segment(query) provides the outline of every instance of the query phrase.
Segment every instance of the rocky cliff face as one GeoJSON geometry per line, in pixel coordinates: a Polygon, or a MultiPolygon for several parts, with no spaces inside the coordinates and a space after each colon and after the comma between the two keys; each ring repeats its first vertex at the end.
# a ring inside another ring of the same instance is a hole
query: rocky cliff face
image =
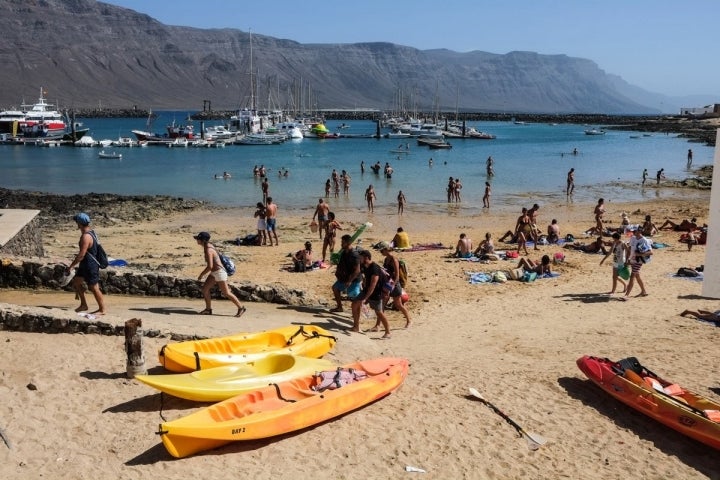
{"type": "Polygon", "coordinates": [[[525,112],[652,113],[646,108],[621,95],[599,66],[589,60],[528,52],[512,52],[502,56],[478,51],[461,53],[445,50],[422,50],[385,43],[333,44],[308,44],[252,34],[252,69],[250,35],[237,29],[199,29],[164,25],[144,14],[91,0],[0,0],[2,41],[0,45],[0,105],[7,107],[35,100],[41,86],[48,91],[48,98],[64,107],[120,107],[200,109],[204,100],[211,100],[213,109],[232,109],[250,105],[250,71],[255,72],[257,103],[261,108],[366,108],[395,109],[399,106],[418,110],[454,109],[457,102],[463,109],[525,112]]]}

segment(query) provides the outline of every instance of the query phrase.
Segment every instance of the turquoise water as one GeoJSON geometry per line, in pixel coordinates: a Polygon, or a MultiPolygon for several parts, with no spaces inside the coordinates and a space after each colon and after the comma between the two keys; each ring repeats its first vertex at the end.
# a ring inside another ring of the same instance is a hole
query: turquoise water
{"type": "MultiPolygon", "coordinates": [[[[649,199],[671,194],[654,188],[638,188],[643,168],[648,168],[652,185],[657,170],[664,167],[667,179],[682,179],[691,175],[685,168],[688,147],[693,149],[695,166],[712,163],[713,149],[671,135],[657,134],[632,138],[635,132],[609,131],[603,136],[588,136],[583,133],[590,126],[534,124],[518,125],[507,122],[477,122],[467,124],[497,135],[496,140],[470,140],[450,139],[452,150],[429,150],[409,140],[410,154],[400,156],[390,152],[406,141],[367,138],[307,139],[269,146],[228,146],[224,149],[147,147],[127,149],[108,148],[123,153],[122,160],[98,159],[98,148],[43,147],[0,145],[0,187],[68,194],[98,192],[122,194],[157,194],[200,199],[231,206],[251,206],[261,199],[260,181],[252,175],[253,166],[263,164],[269,170],[270,194],[284,209],[312,207],[324,193],[324,184],[333,169],[348,171],[352,178],[350,196],[331,200],[332,206],[365,209],[364,192],[370,183],[375,187],[378,206],[394,204],[399,189],[404,192],[411,207],[429,210],[447,209],[445,188],[449,176],[459,177],[464,185],[462,209],[480,209],[486,178],[485,161],[490,154],[494,157],[493,207],[524,205],[529,202],[566,201],[564,191],[567,171],[572,167],[576,170],[575,202],[594,202],[601,196],[615,201],[649,199]],[[368,167],[377,161],[391,163],[395,172],[391,180],[372,174],[368,167]],[[230,171],[233,178],[216,180],[212,176],[230,171]],[[277,171],[282,168],[290,170],[289,177],[277,177],[277,171]],[[361,160],[367,165],[365,175],[360,174],[361,160]],[[578,155],[570,154],[575,147],[578,155]]],[[[144,121],[139,119],[91,119],[84,122],[94,139],[116,139],[120,136],[132,136],[131,129],[144,129],[144,121]]],[[[375,133],[375,124],[369,121],[344,121],[351,126],[341,132],[351,134],[375,133]]],[[[166,115],[155,124],[160,126],[173,120],[166,115]]],[[[326,125],[333,132],[341,122],[331,121],[326,125]]]]}

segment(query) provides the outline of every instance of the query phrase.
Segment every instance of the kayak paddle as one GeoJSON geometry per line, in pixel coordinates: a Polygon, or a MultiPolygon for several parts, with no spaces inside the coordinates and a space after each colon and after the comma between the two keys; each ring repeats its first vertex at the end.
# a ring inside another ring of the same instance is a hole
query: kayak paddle
{"type": "Polygon", "coordinates": [[[548,441],[545,438],[539,435],[526,432],[520,426],[504,413],[484,398],[479,391],[470,386],[469,391],[471,395],[479,400],[486,405],[516,429],[520,435],[526,438],[528,446],[531,450],[536,450],[548,441]]]}

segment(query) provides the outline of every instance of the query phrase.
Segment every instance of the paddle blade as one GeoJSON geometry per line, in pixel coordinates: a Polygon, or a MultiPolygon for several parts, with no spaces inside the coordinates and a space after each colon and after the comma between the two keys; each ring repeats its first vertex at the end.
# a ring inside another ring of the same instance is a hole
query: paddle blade
{"type": "Polygon", "coordinates": [[[469,387],[469,391],[471,395],[481,400],[485,400],[483,396],[481,395],[479,391],[472,387],[469,387]]]}
{"type": "Polygon", "coordinates": [[[528,447],[529,448],[534,451],[539,449],[543,445],[548,442],[545,438],[539,435],[532,433],[525,433],[525,437],[527,441],[528,447]]]}

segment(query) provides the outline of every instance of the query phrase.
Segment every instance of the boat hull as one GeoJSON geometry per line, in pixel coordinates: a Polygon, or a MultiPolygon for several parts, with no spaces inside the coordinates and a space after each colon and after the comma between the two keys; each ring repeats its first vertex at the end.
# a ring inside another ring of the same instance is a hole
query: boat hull
{"type": "Polygon", "coordinates": [[[706,412],[720,411],[720,404],[698,394],[682,389],[682,393],[674,395],[658,391],[659,386],[670,387],[671,383],[658,377],[650,372],[641,375],[623,368],[619,362],[613,362],[607,359],[590,356],[583,356],[576,362],[581,371],[593,382],[616,399],[640,412],[681,433],[716,449],[720,449],[720,422],[709,419],[706,412]],[[655,388],[650,386],[654,379],[655,388]]]}
{"type": "Polygon", "coordinates": [[[270,354],[254,362],[212,368],[184,374],[156,375],[136,375],[135,379],[165,393],[188,400],[204,402],[216,402],[228,399],[243,393],[259,389],[273,383],[278,383],[290,380],[297,377],[311,375],[315,372],[335,368],[334,364],[328,360],[317,359],[286,354],[270,354]]]}
{"type": "Polygon", "coordinates": [[[164,446],[173,457],[181,458],[235,441],[253,440],[272,437],[310,427],[360,408],[386,396],[401,386],[408,373],[409,365],[407,359],[391,358],[380,358],[372,360],[358,362],[342,367],[365,371],[368,377],[333,390],[318,392],[311,390],[317,379],[311,375],[272,385],[221,402],[182,418],[160,424],[159,430],[164,446]]]}
{"type": "Polygon", "coordinates": [[[319,358],[331,350],[335,343],[335,338],[322,328],[311,325],[293,325],[277,329],[253,333],[241,333],[231,336],[167,344],[159,350],[159,361],[168,370],[181,373],[233,364],[252,362],[272,353],[285,353],[315,358],[319,358]]]}

